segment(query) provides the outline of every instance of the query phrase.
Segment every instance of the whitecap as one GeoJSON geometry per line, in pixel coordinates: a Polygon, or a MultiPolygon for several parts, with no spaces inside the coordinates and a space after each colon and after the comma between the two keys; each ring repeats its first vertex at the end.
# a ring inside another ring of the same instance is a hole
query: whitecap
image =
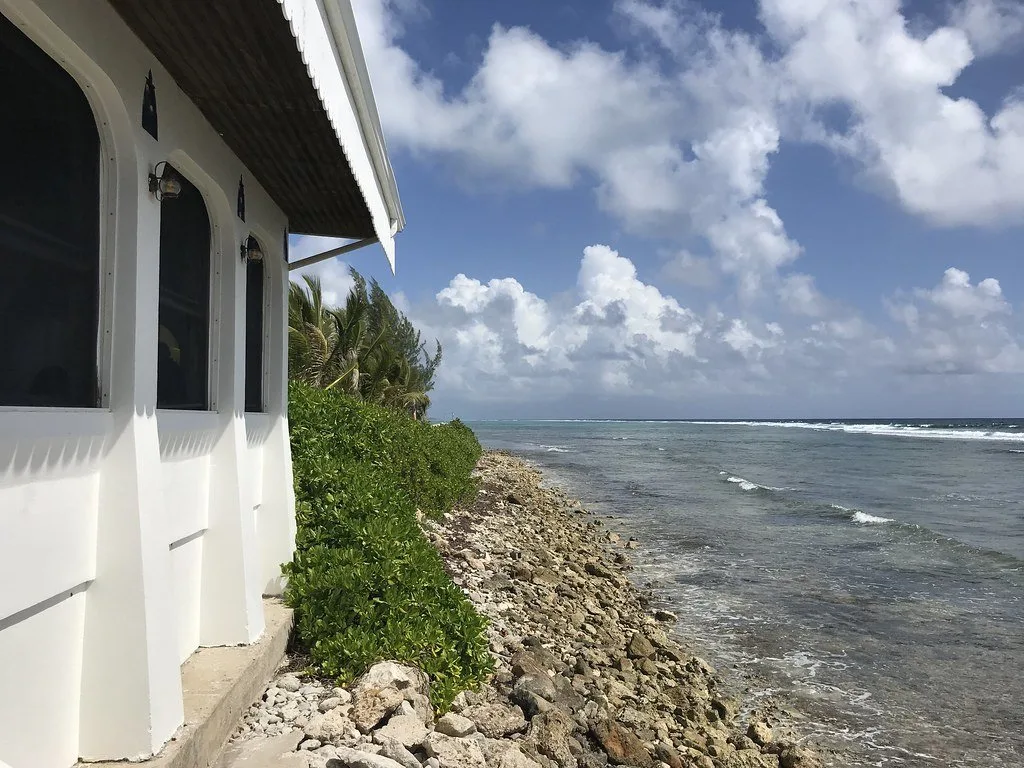
{"type": "MultiPolygon", "coordinates": [[[[758,490],[777,491],[788,490],[784,488],[758,484],[741,477],[729,475],[725,481],[738,485],[742,490],[747,491],[758,490]]],[[[718,474],[726,474],[724,471],[718,474]]]]}
{"type": "Polygon", "coordinates": [[[885,436],[940,439],[978,440],[1000,442],[1024,442],[1024,431],[1020,432],[914,425],[905,425],[897,423],[852,424],[839,422],[823,423],[798,422],[738,421],[691,421],[682,423],[702,425],[790,428],[885,436]]]}
{"type": "Polygon", "coordinates": [[[566,453],[573,452],[570,450],[559,446],[555,446],[541,445],[540,447],[544,448],[546,452],[566,453]]]}
{"type": "Polygon", "coordinates": [[[740,488],[746,491],[754,490],[761,487],[757,484],[740,477],[732,476],[727,477],[727,482],[738,484],[740,488]]]}
{"type": "Polygon", "coordinates": [[[872,515],[858,510],[852,514],[851,518],[854,522],[862,524],[879,524],[895,522],[891,519],[872,515]]]}

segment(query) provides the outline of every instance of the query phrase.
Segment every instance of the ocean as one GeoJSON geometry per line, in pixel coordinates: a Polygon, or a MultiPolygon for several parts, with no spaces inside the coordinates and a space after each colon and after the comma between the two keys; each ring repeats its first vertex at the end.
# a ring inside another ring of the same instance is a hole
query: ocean
{"type": "Polygon", "coordinates": [[[636,578],[652,582],[665,604],[679,616],[680,638],[705,655],[752,702],[776,700],[817,743],[838,751],[833,766],[1024,766],[1024,420],[896,420],[827,422],[517,421],[471,423],[485,447],[511,450],[542,468],[550,484],[564,486],[597,514],[615,516],[612,526],[639,539],[636,578]]]}

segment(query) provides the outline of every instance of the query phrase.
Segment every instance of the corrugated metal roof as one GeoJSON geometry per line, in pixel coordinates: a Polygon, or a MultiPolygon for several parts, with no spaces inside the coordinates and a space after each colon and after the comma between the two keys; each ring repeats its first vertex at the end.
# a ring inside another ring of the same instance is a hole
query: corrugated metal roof
{"type": "Polygon", "coordinates": [[[111,4],[159,60],[288,217],[292,232],[356,238],[375,237],[372,218],[344,153],[277,0],[110,0],[111,4]]]}

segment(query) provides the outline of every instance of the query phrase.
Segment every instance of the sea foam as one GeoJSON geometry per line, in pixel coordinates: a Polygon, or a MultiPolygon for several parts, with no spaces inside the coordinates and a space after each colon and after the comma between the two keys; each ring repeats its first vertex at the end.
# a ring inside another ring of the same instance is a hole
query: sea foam
{"type": "Polygon", "coordinates": [[[832,508],[845,513],[849,513],[849,519],[855,523],[864,524],[879,524],[895,522],[894,520],[869,514],[862,511],[837,504],[828,505],[832,508]]]}
{"type": "Polygon", "coordinates": [[[881,524],[895,522],[891,519],[872,515],[858,510],[852,514],[851,519],[855,522],[862,524],[881,524]]]}
{"type": "MultiPolygon", "coordinates": [[[[782,488],[758,484],[741,477],[731,475],[726,478],[727,482],[739,485],[742,490],[747,491],[759,490],[776,491],[787,490],[782,488]]],[[[724,471],[718,474],[726,474],[724,471]]]]}
{"type": "Polygon", "coordinates": [[[825,423],[754,421],[692,421],[687,423],[701,425],[714,425],[789,428],[886,436],[944,439],[977,440],[1001,442],[1024,442],[1024,432],[1016,432],[962,428],[947,428],[925,425],[909,425],[890,423],[862,424],[852,424],[839,422],[825,423]]]}

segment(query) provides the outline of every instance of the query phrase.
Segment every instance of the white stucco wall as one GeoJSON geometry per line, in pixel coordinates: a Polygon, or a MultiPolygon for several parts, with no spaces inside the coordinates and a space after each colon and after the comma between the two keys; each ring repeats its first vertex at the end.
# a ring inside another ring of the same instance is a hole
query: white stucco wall
{"type": "Polygon", "coordinates": [[[92,104],[101,136],[103,158],[101,370],[103,409],[35,409],[0,407],[0,761],[14,768],[66,768],[78,759],[133,758],[155,754],[183,722],[179,664],[199,645],[250,643],[263,632],[261,594],[280,588],[280,563],[290,559],[294,543],[294,510],[286,416],[286,263],[282,248],[287,219],[150,53],[104,0],[0,0],[0,10],[76,78],[92,104]],[[147,175],[157,162],[168,160],[203,192],[212,224],[211,391],[213,410],[203,413],[156,410],[158,257],[160,205],[148,191],[147,175]],[[266,414],[244,414],[245,269],[238,246],[251,232],[267,253],[268,295],[265,316],[266,414]],[[156,86],[160,140],[156,141],[140,127],[143,86],[150,69],[156,86]],[[239,176],[245,179],[246,223],[234,214],[239,176]]]}

